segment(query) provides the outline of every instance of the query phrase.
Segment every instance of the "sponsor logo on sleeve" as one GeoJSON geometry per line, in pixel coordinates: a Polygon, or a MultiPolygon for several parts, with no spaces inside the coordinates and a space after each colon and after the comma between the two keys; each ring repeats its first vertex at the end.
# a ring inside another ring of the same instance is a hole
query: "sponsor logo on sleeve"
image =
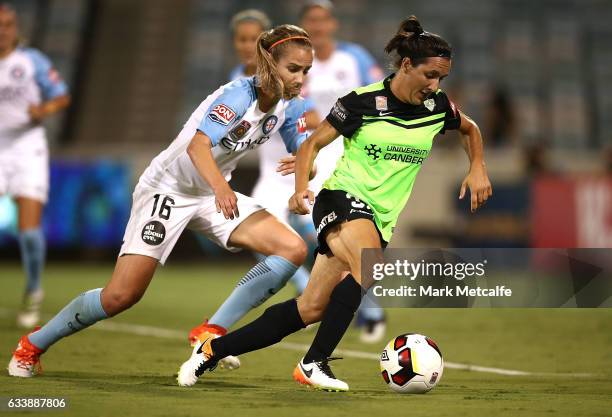
{"type": "Polygon", "coordinates": [[[348,113],[346,109],[340,102],[341,101],[337,101],[331,110],[331,115],[337,119],[338,121],[342,122],[346,121],[346,119],[348,115],[348,113]]]}
{"type": "Polygon", "coordinates": [[[58,72],[53,68],[51,68],[48,72],[48,79],[54,84],[58,84],[61,80],[61,78],[58,72]]]}
{"type": "Polygon", "coordinates": [[[237,141],[243,138],[250,129],[251,125],[248,121],[244,120],[243,119],[236,127],[230,131],[230,134],[233,139],[237,141]]]}
{"type": "Polygon", "coordinates": [[[237,114],[229,107],[223,104],[217,104],[213,109],[208,115],[211,120],[217,123],[224,125],[229,125],[230,122],[233,121],[237,114]]]}
{"type": "Polygon", "coordinates": [[[278,119],[278,117],[274,115],[272,115],[267,118],[263,124],[262,128],[263,134],[267,135],[273,130],[277,123],[278,119]]]}
{"type": "Polygon", "coordinates": [[[297,132],[300,133],[305,133],[306,131],[306,122],[305,115],[302,115],[297,121],[297,132]]]}
{"type": "Polygon", "coordinates": [[[457,108],[454,102],[449,99],[450,106],[454,117],[459,117],[459,113],[457,108]]]}

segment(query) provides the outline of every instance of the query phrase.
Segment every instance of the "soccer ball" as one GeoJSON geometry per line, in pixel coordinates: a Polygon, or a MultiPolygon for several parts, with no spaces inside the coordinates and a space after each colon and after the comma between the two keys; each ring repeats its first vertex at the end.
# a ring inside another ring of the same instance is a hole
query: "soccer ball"
{"type": "Polygon", "coordinates": [[[397,336],[389,342],[381,354],[380,364],[382,376],[386,384],[394,391],[401,393],[425,393],[435,387],[442,377],[444,364],[441,352],[436,343],[428,337],[420,334],[409,334],[397,336]]]}

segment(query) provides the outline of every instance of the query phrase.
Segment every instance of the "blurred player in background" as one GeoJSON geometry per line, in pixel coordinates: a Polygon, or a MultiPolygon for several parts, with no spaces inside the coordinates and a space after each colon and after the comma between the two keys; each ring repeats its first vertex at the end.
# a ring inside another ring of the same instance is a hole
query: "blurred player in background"
{"type": "Polygon", "coordinates": [[[484,162],[482,139],[478,126],[458,109],[440,88],[440,83],[450,73],[452,52],[451,45],[438,35],[425,31],[414,15],[403,21],[385,48],[386,52],[394,55],[395,73],[379,82],[356,89],[338,100],[324,121],[299,149],[296,162],[296,191],[289,201],[290,209],[299,214],[308,214],[315,195],[307,183],[318,151],[331,143],[341,134],[345,137],[343,155],[332,175],[317,196],[312,212],[317,228],[319,245],[318,252],[307,288],[301,296],[270,307],[257,319],[243,327],[218,338],[209,337],[194,348],[191,357],[180,367],[179,385],[193,385],[204,372],[214,370],[219,360],[227,355],[237,355],[267,347],[311,323],[321,321],[318,331],[308,351],[295,368],[293,376],[296,381],[324,390],[348,391],[349,385],[336,378],[329,365],[330,356],[342,338],[361,302],[363,294],[372,284],[362,273],[362,250],[366,248],[379,249],[379,256],[392,237],[397,220],[409,198],[418,172],[431,150],[434,137],[449,130],[459,130],[470,162],[469,171],[462,183],[458,198],[463,198],[469,188],[472,212],[480,208],[493,193],[484,162]]]}
{"type": "MultiPolygon", "coordinates": [[[[294,175],[285,175],[293,172],[292,168],[286,172],[279,172],[279,168],[293,164],[295,156],[288,154],[279,133],[275,133],[267,143],[257,149],[259,158],[260,176],[251,195],[280,220],[292,226],[300,233],[300,229],[291,220],[287,202],[294,189],[294,175]]],[[[261,33],[270,29],[271,25],[270,20],[261,10],[248,9],[238,13],[231,19],[230,26],[235,51],[240,63],[230,72],[230,80],[235,80],[256,75],[256,65],[257,39],[261,33]]],[[[204,335],[211,333],[222,335],[251,309],[260,303],[260,298],[254,293],[242,291],[239,285],[210,318],[191,330],[188,337],[190,344],[194,345],[204,335]]],[[[302,265],[288,281],[294,285],[298,294],[302,293],[308,282],[309,271],[302,265]]],[[[312,105],[305,100],[305,117],[307,129],[309,121],[316,126],[319,117],[312,110],[312,105]]],[[[233,368],[240,366],[240,361],[236,358],[230,362],[223,363],[224,367],[233,368]]],[[[302,224],[309,224],[313,231],[312,221],[302,216],[291,215],[295,219],[299,218],[302,224]]],[[[264,255],[254,253],[259,262],[265,259],[264,255]]],[[[249,285],[260,285],[254,280],[249,285]]],[[[265,282],[260,284],[266,286],[265,282]]]]}
{"type": "Polygon", "coordinates": [[[70,101],[67,88],[47,57],[36,49],[19,47],[17,14],[11,6],[0,2],[0,195],[8,193],[15,201],[18,208],[18,238],[22,261],[27,279],[22,309],[17,315],[17,323],[20,327],[31,328],[37,324],[43,295],[41,276],[45,258],[45,239],[41,226],[41,219],[44,205],[47,201],[49,186],[49,154],[47,141],[42,121],[68,106],[70,101]]]}
{"type": "MultiPolygon", "coordinates": [[[[359,45],[334,39],[340,23],[333,14],[333,4],[327,0],[311,0],[306,3],[300,12],[300,24],[310,34],[315,54],[312,68],[307,78],[303,91],[304,98],[311,99],[318,114],[327,115],[337,99],[354,89],[381,80],[384,76],[383,72],[369,52],[359,45]]],[[[356,323],[362,330],[360,336],[361,341],[368,343],[378,342],[384,337],[386,325],[384,312],[375,301],[373,297],[365,297],[357,313],[356,323]]],[[[315,195],[320,191],[324,182],[330,177],[343,153],[343,139],[338,138],[319,152],[316,161],[317,173],[310,185],[315,195]]],[[[311,240],[316,242],[316,233],[313,227],[311,240]]]]}
{"type": "Polygon", "coordinates": [[[106,287],[87,291],[75,298],[43,327],[21,338],[8,366],[9,375],[28,378],[34,375],[42,353],[61,339],[129,308],[140,300],[152,279],[158,264],[164,264],[183,230],[187,228],[201,233],[223,248],[235,252],[243,248],[268,256],[248,272],[234,290],[257,298],[260,304],[283,287],[307,256],[306,244],[294,231],[260,206],[253,198],[234,192],[229,185],[231,174],[240,159],[279,132],[288,152],[295,152],[306,137],[303,99],[298,97],[306,75],[312,64],[312,47],[306,32],[297,26],[283,25],[260,35],[257,45],[257,77],[239,79],[222,86],[206,98],[193,113],[171,145],[157,156],[141,176],[134,192],[131,212],[114,272],[106,287]]]}

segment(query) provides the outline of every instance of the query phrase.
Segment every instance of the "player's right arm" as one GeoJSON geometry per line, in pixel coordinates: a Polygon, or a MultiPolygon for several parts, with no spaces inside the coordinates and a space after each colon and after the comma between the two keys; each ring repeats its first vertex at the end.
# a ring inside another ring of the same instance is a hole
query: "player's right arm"
{"type": "Polygon", "coordinates": [[[237,120],[241,118],[249,106],[255,99],[250,81],[246,79],[241,79],[225,86],[223,91],[212,103],[200,123],[187,149],[188,155],[199,174],[208,184],[214,192],[217,212],[223,212],[225,219],[233,219],[239,216],[237,204],[237,197],[219,169],[212,152],[212,148],[218,144],[237,120]]]}
{"type": "Polygon", "coordinates": [[[215,195],[215,200],[217,212],[223,212],[226,219],[233,219],[240,216],[237,205],[237,198],[234,192],[220,171],[216,163],[212,154],[213,143],[209,137],[200,131],[197,131],[187,148],[187,152],[194,166],[202,178],[209,184],[215,195]]]}
{"type": "Polygon", "coordinates": [[[311,205],[314,203],[314,193],[308,189],[308,183],[315,159],[319,151],[338,137],[340,133],[325,119],[317,128],[310,137],[304,141],[298,150],[296,157],[295,178],[295,192],[289,201],[289,210],[297,214],[307,214],[311,212],[304,200],[307,198],[311,205]]]}

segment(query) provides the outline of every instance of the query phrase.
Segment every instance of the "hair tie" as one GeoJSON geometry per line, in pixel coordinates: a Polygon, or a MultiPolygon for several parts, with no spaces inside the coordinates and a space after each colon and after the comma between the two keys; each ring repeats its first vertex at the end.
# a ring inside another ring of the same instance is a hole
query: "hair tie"
{"type": "Polygon", "coordinates": [[[280,44],[289,40],[298,39],[304,39],[310,41],[310,40],[308,37],[304,36],[291,36],[286,38],[285,38],[275,42],[268,48],[268,52],[269,51],[276,46],[280,44]]]}

